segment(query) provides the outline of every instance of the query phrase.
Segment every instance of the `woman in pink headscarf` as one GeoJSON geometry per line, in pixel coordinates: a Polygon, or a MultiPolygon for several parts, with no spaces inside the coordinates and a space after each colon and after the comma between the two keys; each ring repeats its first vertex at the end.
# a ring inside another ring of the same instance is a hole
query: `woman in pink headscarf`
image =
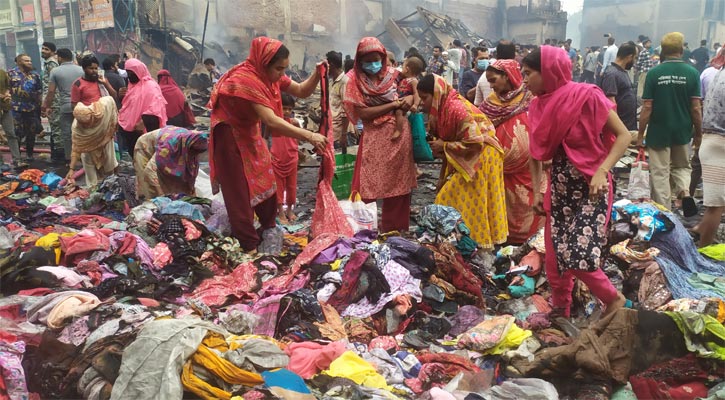
{"type": "Polygon", "coordinates": [[[141,134],[159,129],[167,125],[166,101],[159,85],[150,74],[146,65],[139,60],[131,58],[125,62],[125,68],[128,74],[129,86],[123,99],[118,121],[127,145],[126,149],[132,157],[136,142],[141,134]]]}
{"type": "Polygon", "coordinates": [[[552,301],[556,313],[569,317],[575,276],[585,283],[594,295],[606,304],[606,315],[632,303],[618,292],[601,269],[608,251],[607,227],[614,194],[610,170],[625,152],[631,140],[630,134],[614,110],[614,106],[597,86],[572,82],[572,64],[566,52],[558,47],[542,46],[523,59],[524,83],[536,97],[529,106],[529,131],[533,188],[539,187],[542,178],[542,162],[552,160],[551,179],[545,198],[537,191],[534,203],[535,211],[546,214],[545,232],[547,277],[552,289],[552,301]]]}

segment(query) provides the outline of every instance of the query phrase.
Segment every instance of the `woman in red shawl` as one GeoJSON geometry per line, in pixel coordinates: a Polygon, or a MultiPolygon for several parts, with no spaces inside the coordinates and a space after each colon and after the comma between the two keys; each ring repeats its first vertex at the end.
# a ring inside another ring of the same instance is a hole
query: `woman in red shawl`
{"type": "Polygon", "coordinates": [[[363,135],[360,142],[353,180],[353,191],[359,193],[365,203],[383,199],[380,232],[407,231],[409,227],[411,192],[416,185],[416,172],[412,150],[412,137],[409,124],[405,125],[401,138],[391,139],[396,128],[394,112],[398,109],[409,110],[413,103],[413,96],[398,99],[396,80],[398,71],[390,66],[385,48],[377,38],[367,37],[361,40],[357,48],[354,68],[348,73],[349,79],[343,102],[346,112],[352,121],[363,120],[363,135]]]}
{"type": "Polygon", "coordinates": [[[507,241],[513,244],[521,244],[536,233],[544,225],[544,218],[533,212],[534,191],[529,166],[529,142],[527,110],[533,96],[524,86],[519,64],[514,60],[503,59],[495,62],[485,71],[486,77],[493,91],[478,107],[491,121],[496,129],[496,136],[504,150],[503,167],[509,235],[507,241]]]}
{"type": "Polygon", "coordinates": [[[243,249],[250,251],[256,249],[261,242],[259,233],[254,229],[254,214],[258,215],[262,231],[274,227],[277,212],[275,176],[273,172],[271,154],[261,134],[260,122],[277,134],[307,141],[320,151],[326,144],[326,137],[294,126],[284,120],[282,113],[281,90],[299,98],[311,96],[321,77],[317,70],[302,84],[294,82],[285,75],[289,62],[289,50],[279,41],[265,37],[257,37],[252,41],[249,58],[231,69],[220,79],[213,90],[210,102],[211,109],[210,160],[210,173],[213,184],[220,184],[232,228],[232,235],[238,239],[243,249]]]}
{"type": "Polygon", "coordinates": [[[552,160],[551,180],[545,199],[537,190],[534,205],[538,213],[546,213],[545,234],[547,278],[552,288],[552,301],[556,312],[569,317],[574,277],[585,283],[593,294],[607,305],[606,314],[611,313],[631,302],[618,292],[601,269],[609,248],[607,227],[614,194],[610,170],[625,152],[631,140],[630,134],[614,110],[614,106],[599,88],[593,85],[572,82],[572,65],[567,53],[562,49],[543,45],[522,60],[526,86],[536,97],[530,104],[529,113],[531,165],[534,189],[540,187],[542,162],[552,160]]]}
{"type": "Polygon", "coordinates": [[[167,69],[163,69],[158,72],[157,77],[163,96],[167,102],[166,107],[166,113],[168,117],[167,125],[185,128],[192,128],[196,122],[195,118],[185,96],[167,69]]]}
{"type": "Polygon", "coordinates": [[[443,160],[435,203],[455,208],[461,213],[464,221],[470,230],[470,235],[482,249],[491,251],[496,244],[505,243],[508,234],[503,176],[503,151],[495,136],[494,127],[484,114],[448,84],[443,77],[430,74],[421,79],[417,86],[423,110],[429,115],[429,131],[435,139],[430,142],[433,154],[443,160]]]}

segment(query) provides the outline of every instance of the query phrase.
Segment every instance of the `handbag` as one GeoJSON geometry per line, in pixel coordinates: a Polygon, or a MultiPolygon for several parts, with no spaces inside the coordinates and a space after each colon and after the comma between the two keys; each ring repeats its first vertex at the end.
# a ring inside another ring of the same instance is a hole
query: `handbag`
{"type": "Polygon", "coordinates": [[[339,204],[353,229],[355,233],[364,230],[371,230],[376,231],[378,226],[377,219],[378,219],[376,202],[372,202],[367,204],[362,201],[360,194],[356,192],[349,199],[339,201],[339,204]]]}
{"type": "Polygon", "coordinates": [[[627,198],[633,201],[650,199],[651,194],[649,170],[644,149],[640,149],[636,159],[632,164],[629,179],[628,194],[627,198]]]}

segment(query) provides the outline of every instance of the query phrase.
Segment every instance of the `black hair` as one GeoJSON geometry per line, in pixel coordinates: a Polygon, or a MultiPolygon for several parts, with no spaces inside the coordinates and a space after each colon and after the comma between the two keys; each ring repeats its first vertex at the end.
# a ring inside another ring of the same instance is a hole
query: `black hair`
{"type": "Polygon", "coordinates": [[[342,69],[343,65],[342,58],[342,54],[338,52],[334,51],[329,51],[326,55],[327,60],[330,65],[339,69],[342,69]]]}
{"type": "Polygon", "coordinates": [[[708,40],[704,39],[702,40],[701,40],[700,44],[702,45],[700,46],[705,46],[707,45],[707,41],[708,40]]]}
{"type": "Polygon", "coordinates": [[[44,47],[46,47],[49,49],[53,52],[56,52],[57,48],[55,44],[56,43],[49,42],[45,42],[41,45],[44,47]]]}
{"type": "Polygon", "coordinates": [[[494,73],[498,75],[507,75],[507,73],[506,72],[496,68],[492,65],[488,65],[490,66],[486,69],[487,73],[489,71],[494,73]]]}
{"type": "Polygon", "coordinates": [[[115,65],[117,61],[114,60],[110,57],[108,57],[104,59],[102,63],[102,68],[105,70],[111,70],[115,65]]]}
{"type": "Polygon", "coordinates": [[[499,43],[496,47],[496,59],[516,59],[516,49],[515,44],[510,42],[507,41],[499,43]]]}
{"type": "Polygon", "coordinates": [[[458,39],[456,39],[453,41],[453,45],[457,47],[461,47],[462,46],[462,42],[458,39]]]}
{"type": "Polygon", "coordinates": [[[120,63],[121,61],[121,55],[119,54],[114,54],[107,57],[112,60],[115,63],[120,63]]]}
{"type": "Polygon", "coordinates": [[[417,87],[417,91],[429,94],[433,94],[435,86],[435,79],[434,74],[426,74],[423,78],[419,80],[417,87]]]}
{"type": "Polygon", "coordinates": [[[85,69],[85,68],[89,67],[93,64],[99,64],[98,60],[94,55],[90,54],[88,54],[82,58],[80,63],[81,67],[85,69]]]}
{"type": "Polygon", "coordinates": [[[204,66],[205,65],[209,65],[216,66],[214,59],[210,58],[208,58],[203,61],[204,66]]]}
{"type": "Polygon", "coordinates": [[[530,53],[522,60],[522,64],[536,71],[541,72],[541,48],[536,48],[530,53]]]}
{"type": "Polygon", "coordinates": [[[288,48],[283,45],[281,45],[279,49],[277,51],[273,56],[267,65],[268,66],[273,65],[279,61],[282,60],[289,58],[290,52],[288,48]]]}
{"type": "Polygon", "coordinates": [[[436,49],[437,49],[441,51],[442,53],[443,47],[439,45],[437,45],[433,46],[434,51],[436,49]]]}
{"type": "Polygon", "coordinates": [[[295,98],[289,94],[287,93],[282,93],[281,97],[283,106],[288,107],[294,107],[296,103],[295,98]]]}
{"type": "Polygon", "coordinates": [[[353,69],[354,67],[354,59],[346,59],[344,62],[344,72],[346,73],[353,69]]]}
{"type": "Polygon", "coordinates": [[[57,51],[57,55],[59,59],[67,60],[68,61],[72,61],[73,59],[73,54],[71,50],[67,48],[62,48],[57,51]]]}
{"type": "Polygon", "coordinates": [[[608,39],[608,45],[614,45],[615,43],[615,38],[612,36],[611,35],[608,39]]]}
{"type": "Polygon", "coordinates": [[[636,45],[630,43],[626,43],[619,47],[616,57],[620,59],[623,59],[631,55],[636,55],[637,51],[637,49],[636,45]]]}

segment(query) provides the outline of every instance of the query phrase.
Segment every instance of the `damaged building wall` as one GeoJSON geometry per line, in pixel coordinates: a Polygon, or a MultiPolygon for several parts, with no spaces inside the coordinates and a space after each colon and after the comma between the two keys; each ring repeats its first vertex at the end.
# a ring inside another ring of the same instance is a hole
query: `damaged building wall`
{"type": "Polygon", "coordinates": [[[666,32],[677,31],[682,32],[689,43],[691,49],[698,47],[700,39],[707,39],[710,45],[714,42],[722,42],[725,35],[725,1],[717,0],[585,0],[583,5],[582,22],[580,26],[583,46],[600,45],[606,43],[603,34],[612,33],[618,40],[631,40],[642,34],[650,36],[656,44],[666,32]]]}

